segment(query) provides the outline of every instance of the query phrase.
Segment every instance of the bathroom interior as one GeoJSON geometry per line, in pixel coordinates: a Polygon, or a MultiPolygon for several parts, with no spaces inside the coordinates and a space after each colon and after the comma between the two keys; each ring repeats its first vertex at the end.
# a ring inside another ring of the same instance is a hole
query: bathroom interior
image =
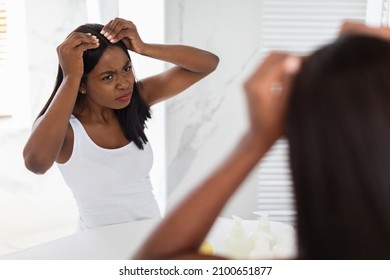
{"type": "MultiPolygon", "coordinates": [[[[53,87],[58,66],[56,48],[75,27],[87,22],[105,23],[116,17],[128,19],[135,23],[144,42],[190,45],[208,50],[218,55],[221,61],[215,72],[177,97],[152,107],[153,117],[148,124],[147,134],[154,151],[154,163],[151,176],[156,198],[163,215],[187,194],[221,162],[238,141],[248,125],[246,107],[242,86],[243,82],[270,50],[284,50],[299,54],[305,54],[335,38],[341,22],[347,18],[375,25],[388,24],[389,0],[331,0],[325,1],[297,0],[98,0],[66,0],[0,1],[0,10],[6,11],[7,29],[0,36],[5,36],[7,45],[1,46],[6,52],[6,62],[0,61],[0,256],[13,253],[36,245],[68,236],[73,234],[77,223],[77,209],[71,192],[63,180],[55,165],[45,175],[36,175],[25,169],[22,152],[34,119],[46,101],[53,87]]],[[[248,177],[222,212],[221,217],[231,220],[233,215],[240,218],[245,222],[258,219],[254,212],[266,213],[270,221],[294,226],[295,215],[287,155],[287,142],[281,139],[248,177]]],[[[170,65],[131,53],[137,79],[160,72],[170,65]]]]}

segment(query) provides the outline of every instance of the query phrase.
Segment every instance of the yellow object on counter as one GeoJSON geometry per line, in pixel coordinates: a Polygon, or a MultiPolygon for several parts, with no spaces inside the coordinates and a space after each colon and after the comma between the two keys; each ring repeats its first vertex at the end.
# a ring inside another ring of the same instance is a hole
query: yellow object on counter
{"type": "Polygon", "coordinates": [[[213,253],[213,248],[211,244],[212,243],[210,243],[206,241],[204,241],[201,245],[199,249],[199,253],[206,255],[212,255],[213,253]]]}

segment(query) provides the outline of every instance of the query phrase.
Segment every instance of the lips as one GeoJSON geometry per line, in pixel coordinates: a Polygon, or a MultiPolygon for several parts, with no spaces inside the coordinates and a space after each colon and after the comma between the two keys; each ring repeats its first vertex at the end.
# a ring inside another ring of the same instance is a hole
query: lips
{"type": "Polygon", "coordinates": [[[127,93],[126,93],[116,98],[116,100],[122,102],[126,102],[130,101],[131,97],[132,92],[131,94],[131,92],[127,93]]]}

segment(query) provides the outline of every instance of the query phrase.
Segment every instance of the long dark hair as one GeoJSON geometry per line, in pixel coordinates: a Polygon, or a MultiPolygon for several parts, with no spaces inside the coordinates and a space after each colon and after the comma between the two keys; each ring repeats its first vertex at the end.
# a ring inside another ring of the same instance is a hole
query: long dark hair
{"type": "Polygon", "coordinates": [[[351,35],[340,39],[320,49],[304,62],[292,89],[287,119],[287,136],[290,148],[290,159],[295,193],[298,218],[298,237],[299,257],[305,259],[390,259],[390,43],[378,38],[359,35],[351,35]]]}
{"type": "MultiPolygon", "coordinates": [[[[126,138],[130,141],[133,141],[139,149],[143,149],[143,144],[147,144],[148,140],[144,132],[146,126],[145,121],[151,117],[150,107],[143,101],[140,95],[140,89],[143,85],[139,82],[135,82],[134,85],[132,97],[128,106],[122,109],[115,110],[116,115],[126,138]]],[[[100,43],[99,47],[95,49],[89,49],[83,53],[84,73],[80,83],[85,83],[87,79],[87,74],[93,70],[107,47],[112,46],[117,46],[124,50],[127,56],[130,58],[127,48],[122,41],[113,44],[100,34],[103,25],[97,24],[84,24],[73,31],[75,32],[90,33],[99,39],[100,43]]],[[[38,118],[44,114],[52,101],[63,80],[63,73],[61,68],[59,65],[55,86],[51,95],[47,102],[37,117],[38,118]]],[[[79,91],[76,103],[79,99],[81,95],[79,91]]]]}

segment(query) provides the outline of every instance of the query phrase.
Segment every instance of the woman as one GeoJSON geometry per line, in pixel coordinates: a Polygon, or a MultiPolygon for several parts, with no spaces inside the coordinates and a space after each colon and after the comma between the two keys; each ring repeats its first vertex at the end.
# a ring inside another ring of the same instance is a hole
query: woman
{"type": "Polygon", "coordinates": [[[152,165],[152,152],[144,132],[145,122],[150,116],[150,106],[178,94],[214,71],[218,63],[218,58],[214,54],[188,46],[148,44],[142,41],[133,23],[117,17],[106,25],[88,24],[81,26],[71,33],[57,49],[59,60],[59,67],[56,84],[51,96],[36,120],[31,134],[24,149],[25,166],[36,174],[44,174],[55,161],[73,192],[79,208],[80,216],[79,228],[83,230],[90,228],[142,219],[158,217],[159,213],[148,175],[152,165]],[[132,69],[132,65],[128,50],[139,54],[171,63],[176,65],[160,74],[136,82],[132,69]]]}
{"type": "Polygon", "coordinates": [[[390,79],[390,30],[371,28],[355,23],[346,23],[342,29],[342,33],[360,32],[368,35],[354,35],[344,36],[317,51],[304,60],[284,53],[271,53],[244,85],[249,108],[250,128],[228,159],[203,183],[174,210],[165,219],[141,247],[134,259],[188,258],[217,258],[199,254],[198,249],[222,208],[251,170],[280,136],[285,132],[289,142],[290,156],[298,217],[298,257],[304,259],[390,259],[390,194],[388,170],[390,163],[390,79]]]}

